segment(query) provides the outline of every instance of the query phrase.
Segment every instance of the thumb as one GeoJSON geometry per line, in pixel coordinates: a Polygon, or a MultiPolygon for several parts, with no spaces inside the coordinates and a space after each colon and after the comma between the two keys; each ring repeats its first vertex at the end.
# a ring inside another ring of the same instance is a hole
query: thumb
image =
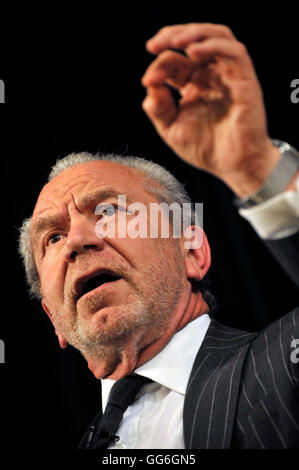
{"type": "Polygon", "coordinates": [[[147,87],[147,95],[142,104],[143,109],[156,128],[158,132],[163,133],[163,130],[170,126],[175,119],[178,113],[178,109],[172,96],[171,92],[167,86],[163,85],[164,86],[147,87]]]}

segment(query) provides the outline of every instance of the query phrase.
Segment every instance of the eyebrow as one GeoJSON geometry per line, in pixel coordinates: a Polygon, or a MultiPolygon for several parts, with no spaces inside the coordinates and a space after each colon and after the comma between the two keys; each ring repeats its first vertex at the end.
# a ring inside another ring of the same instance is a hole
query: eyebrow
{"type": "Polygon", "coordinates": [[[106,188],[101,190],[97,190],[91,193],[81,197],[79,197],[78,204],[79,207],[87,207],[93,204],[95,204],[112,197],[118,198],[117,197],[123,193],[121,193],[112,188],[106,188]]]}
{"type": "MultiPolygon", "coordinates": [[[[97,204],[109,198],[116,198],[122,194],[114,189],[112,188],[103,188],[105,189],[95,191],[83,196],[79,198],[77,206],[81,208],[85,208],[90,206],[94,204],[97,204]]],[[[33,224],[32,231],[32,238],[34,242],[37,239],[41,233],[56,226],[62,225],[65,221],[65,217],[60,215],[56,215],[50,216],[41,217],[33,224]]],[[[126,195],[127,200],[132,199],[126,195]]]]}
{"type": "Polygon", "coordinates": [[[32,240],[35,241],[41,233],[55,226],[57,226],[61,224],[64,218],[60,216],[56,215],[57,216],[48,216],[39,218],[34,224],[32,228],[32,240]]]}

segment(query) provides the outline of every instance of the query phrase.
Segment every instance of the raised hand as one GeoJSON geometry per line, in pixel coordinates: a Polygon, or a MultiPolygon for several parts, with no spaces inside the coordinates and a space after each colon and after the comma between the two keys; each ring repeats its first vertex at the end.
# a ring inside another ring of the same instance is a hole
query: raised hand
{"type": "Polygon", "coordinates": [[[213,24],[186,24],[165,27],[146,43],[147,50],[158,56],[148,68],[142,79],[143,84],[147,90],[147,95],[143,103],[143,108],[151,120],[160,136],[173,150],[179,156],[188,162],[219,177],[240,196],[244,196],[257,190],[269,175],[279,158],[279,152],[272,144],[267,132],[266,117],[261,89],[251,60],[244,45],[238,41],[227,26],[213,24]],[[177,105],[169,87],[177,89],[182,97],[177,105]]]}

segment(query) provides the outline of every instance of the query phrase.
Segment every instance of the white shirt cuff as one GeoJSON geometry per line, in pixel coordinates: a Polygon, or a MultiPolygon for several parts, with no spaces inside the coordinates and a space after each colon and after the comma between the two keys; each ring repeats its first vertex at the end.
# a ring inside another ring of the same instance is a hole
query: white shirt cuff
{"type": "Polygon", "coordinates": [[[299,231],[299,176],[295,182],[296,189],[281,193],[265,202],[253,207],[245,209],[239,209],[239,213],[250,223],[258,234],[263,239],[278,239],[290,236],[299,231]]]}

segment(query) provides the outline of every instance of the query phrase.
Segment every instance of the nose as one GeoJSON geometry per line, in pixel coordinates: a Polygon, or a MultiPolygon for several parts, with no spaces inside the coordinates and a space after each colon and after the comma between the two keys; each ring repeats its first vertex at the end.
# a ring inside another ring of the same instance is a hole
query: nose
{"type": "Polygon", "coordinates": [[[83,254],[87,250],[91,249],[97,251],[102,250],[104,246],[104,241],[96,235],[95,228],[95,224],[82,215],[77,215],[72,220],[69,232],[66,241],[64,248],[63,255],[64,258],[67,263],[73,263],[76,259],[78,255],[83,254]]]}

